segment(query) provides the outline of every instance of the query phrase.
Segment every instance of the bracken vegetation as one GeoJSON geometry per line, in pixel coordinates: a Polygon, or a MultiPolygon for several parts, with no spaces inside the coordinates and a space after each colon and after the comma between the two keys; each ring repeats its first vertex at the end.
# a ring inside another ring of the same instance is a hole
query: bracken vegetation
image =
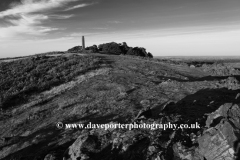
{"type": "Polygon", "coordinates": [[[12,62],[6,62],[0,63],[0,108],[5,109],[11,107],[24,102],[28,99],[29,95],[47,90],[53,87],[72,80],[75,77],[91,69],[94,69],[99,66],[100,62],[99,58],[91,56],[81,56],[57,57],[41,56],[39,57],[29,58],[12,62]]]}

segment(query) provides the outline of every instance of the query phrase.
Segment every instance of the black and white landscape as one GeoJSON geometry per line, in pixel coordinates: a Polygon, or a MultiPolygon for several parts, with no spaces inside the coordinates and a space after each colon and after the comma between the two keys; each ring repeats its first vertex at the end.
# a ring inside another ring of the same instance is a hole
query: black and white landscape
{"type": "Polygon", "coordinates": [[[1,0],[0,7],[0,159],[5,160],[224,160],[240,160],[240,29],[240,0],[120,0],[1,0]],[[161,128],[154,129],[146,128],[101,128],[97,127],[87,128],[67,128],[68,124],[81,124],[85,127],[91,124],[105,125],[128,124],[149,125],[158,124],[195,125],[195,127],[161,128]]]}

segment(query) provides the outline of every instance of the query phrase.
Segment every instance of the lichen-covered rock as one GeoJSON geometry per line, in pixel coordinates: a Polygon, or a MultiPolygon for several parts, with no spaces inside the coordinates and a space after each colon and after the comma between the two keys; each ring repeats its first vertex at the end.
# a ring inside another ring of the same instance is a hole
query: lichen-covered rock
{"type": "Polygon", "coordinates": [[[96,136],[84,134],[82,135],[80,135],[76,141],[69,147],[69,154],[71,158],[71,160],[79,160],[77,159],[85,160],[89,159],[90,154],[95,152],[97,148],[98,142],[98,138],[96,136]]]}
{"type": "Polygon", "coordinates": [[[215,160],[219,158],[223,159],[232,160],[234,157],[234,151],[233,144],[236,139],[237,139],[236,135],[235,135],[232,127],[231,124],[226,121],[222,121],[220,125],[219,123],[216,127],[213,127],[205,131],[203,135],[198,139],[199,143],[200,153],[208,160],[215,160]]]}
{"type": "Polygon", "coordinates": [[[234,144],[237,140],[240,135],[239,131],[240,127],[240,122],[239,124],[240,116],[240,109],[238,105],[234,105],[230,103],[226,103],[228,104],[223,105],[217,110],[208,116],[208,118],[206,122],[206,127],[208,127],[208,129],[204,131],[202,136],[198,138],[199,146],[199,152],[208,160],[212,160],[223,159],[230,160],[234,159],[234,144]]]}

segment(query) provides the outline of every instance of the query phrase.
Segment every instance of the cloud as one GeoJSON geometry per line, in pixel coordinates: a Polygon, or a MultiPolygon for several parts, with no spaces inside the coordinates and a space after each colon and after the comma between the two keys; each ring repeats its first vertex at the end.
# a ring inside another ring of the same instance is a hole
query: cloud
{"type": "Polygon", "coordinates": [[[90,4],[84,3],[86,4],[81,4],[71,7],[68,8],[63,11],[67,11],[72,10],[79,8],[81,8],[95,4],[96,3],[88,3],[90,4]]]}
{"type": "Polygon", "coordinates": [[[74,14],[69,14],[71,15],[49,15],[50,18],[57,19],[66,19],[70,18],[74,16],[74,14]]]}
{"type": "Polygon", "coordinates": [[[123,23],[120,21],[108,21],[108,23],[117,24],[123,23]]]}
{"type": "Polygon", "coordinates": [[[9,37],[13,37],[19,34],[39,35],[44,35],[49,32],[51,31],[58,30],[58,28],[49,27],[41,26],[42,25],[38,26],[40,23],[41,25],[41,20],[45,20],[49,18],[48,17],[43,15],[20,15],[19,19],[11,19],[7,21],[13,25],[11,26],[5,27],[1,27],[0,30],[0,37],[5,38],[9,37]]]}
{"type": "Polygon", "coordinates": [[[48,15],[53,12],[54,12],[56,8],[65,7],[68,3],[73,2],[78,0],[38,0],[39,1],[33,0],[23,0],[19,3],[11,3],[10,8],[4,11],[0,12],[0,20],[3,19],[7,22],[9,23],[9,25],[4,27],[0,27],[0,37],[4,37],[5,38],[9,37],[13,37],[17,35],[25,34],[30,35],[45,35],[49,32],[57,30],[59,30],[59,28],[54,27],[44,26],[43,22],[48,20],[51,19],[65,19],[70,18],[75,15],[48,15]]]}
{"type": "Polygon", "coordinates": [[[22,0],[21,3],[12,5],[13,6],[12,8],[5,11],[0,12],[0,18],[7,16],[10,16],[20,14],[25,14],[39,12],[44,11],[55,8],[62,7],[68,3],[70,2],[77,1],[77,0],[42,0],[38,1],[32,0],[22,0]]]}
{"type": "Polygon", "coordinates": [[[67,36],[70,37],[75,37],[88,36],[102,34],[100,33],[95,33],[97,32],[93,33],[95,32],[90,33],[92,32],[86,33],[87,32],[83,33],[79,32],[81,33],[77,32],[79,33],[74,32],[76,33],[72,33],[67,36]]]}
{"type": "Polygon", "coordinates": [[[99,30],[107,30],[109,28],[102,28],[98,27],[96,28],[92,28],[90,29],[99,30]]]}

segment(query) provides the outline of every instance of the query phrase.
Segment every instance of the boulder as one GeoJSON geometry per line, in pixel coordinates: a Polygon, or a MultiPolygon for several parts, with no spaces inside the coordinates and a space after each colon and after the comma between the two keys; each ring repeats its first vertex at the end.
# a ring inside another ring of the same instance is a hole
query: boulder
{"type": "Polygon", "coordinates": [[[135,117],[134,121],[138,121],[143,119],[147,119],[152,117],[152,111],[150,107],[146,107],[148,108],[143,108],[143,109],[139,111],[138,115],[135,117]]]}
{"type": "Polygon", "coordinates": [[[57,160],[58,159],[54,153],[50,153],[46,155],[44,159],[45,160],[57,160]]]}
{"type": "Polygon", "coordinates": [[[199,151],[203,157],[208,160],[225,159],[230,160],[234,159],[234,155],[235,153],[234,148],[234,144],[238,139],[240,135],[239,128],[240,130],[240,110],[239,106],[235,104],[228,103],[223,105],[217,110],[208,116],[206,123],[206,125],[207,129],[203,132],[202,136],[198,138],[199,147],[199,151]]]}
{"type": "Polygon", "coordinates": [[[235,98],[236,99],[238,99],[240,97],[240,93],[238,93],[235,98]]]}
{"type": "Polygon", "coordinates": [[[69,147],[69,154],[71,158],[71,160],[79,160],[77,159],[85,160],[89,159],[91,154],[95,152],[97,148],[98,144],[98,137],[93,135],[83,134],[84,135],[80,135],[76,141],[69,147]]]}
{"type": "Polygon", "coordinates": [[[190,68],[195,68],[195,65],[190,65],[190,68]]]}
{"type": "Polygon", "coordinates": [[[235,136],[233,128],[230,123],[224,120],[222,122],[215,127],[212,127],[205,131],[202,136],[198,139],[200,152],[207,160],[214,160],[218,158],[218,157],[222,157],[222,159],[227,159],[232,160],[234,157],[234,151],[233,144],[236,139],[236,134],[235,136]]]}

